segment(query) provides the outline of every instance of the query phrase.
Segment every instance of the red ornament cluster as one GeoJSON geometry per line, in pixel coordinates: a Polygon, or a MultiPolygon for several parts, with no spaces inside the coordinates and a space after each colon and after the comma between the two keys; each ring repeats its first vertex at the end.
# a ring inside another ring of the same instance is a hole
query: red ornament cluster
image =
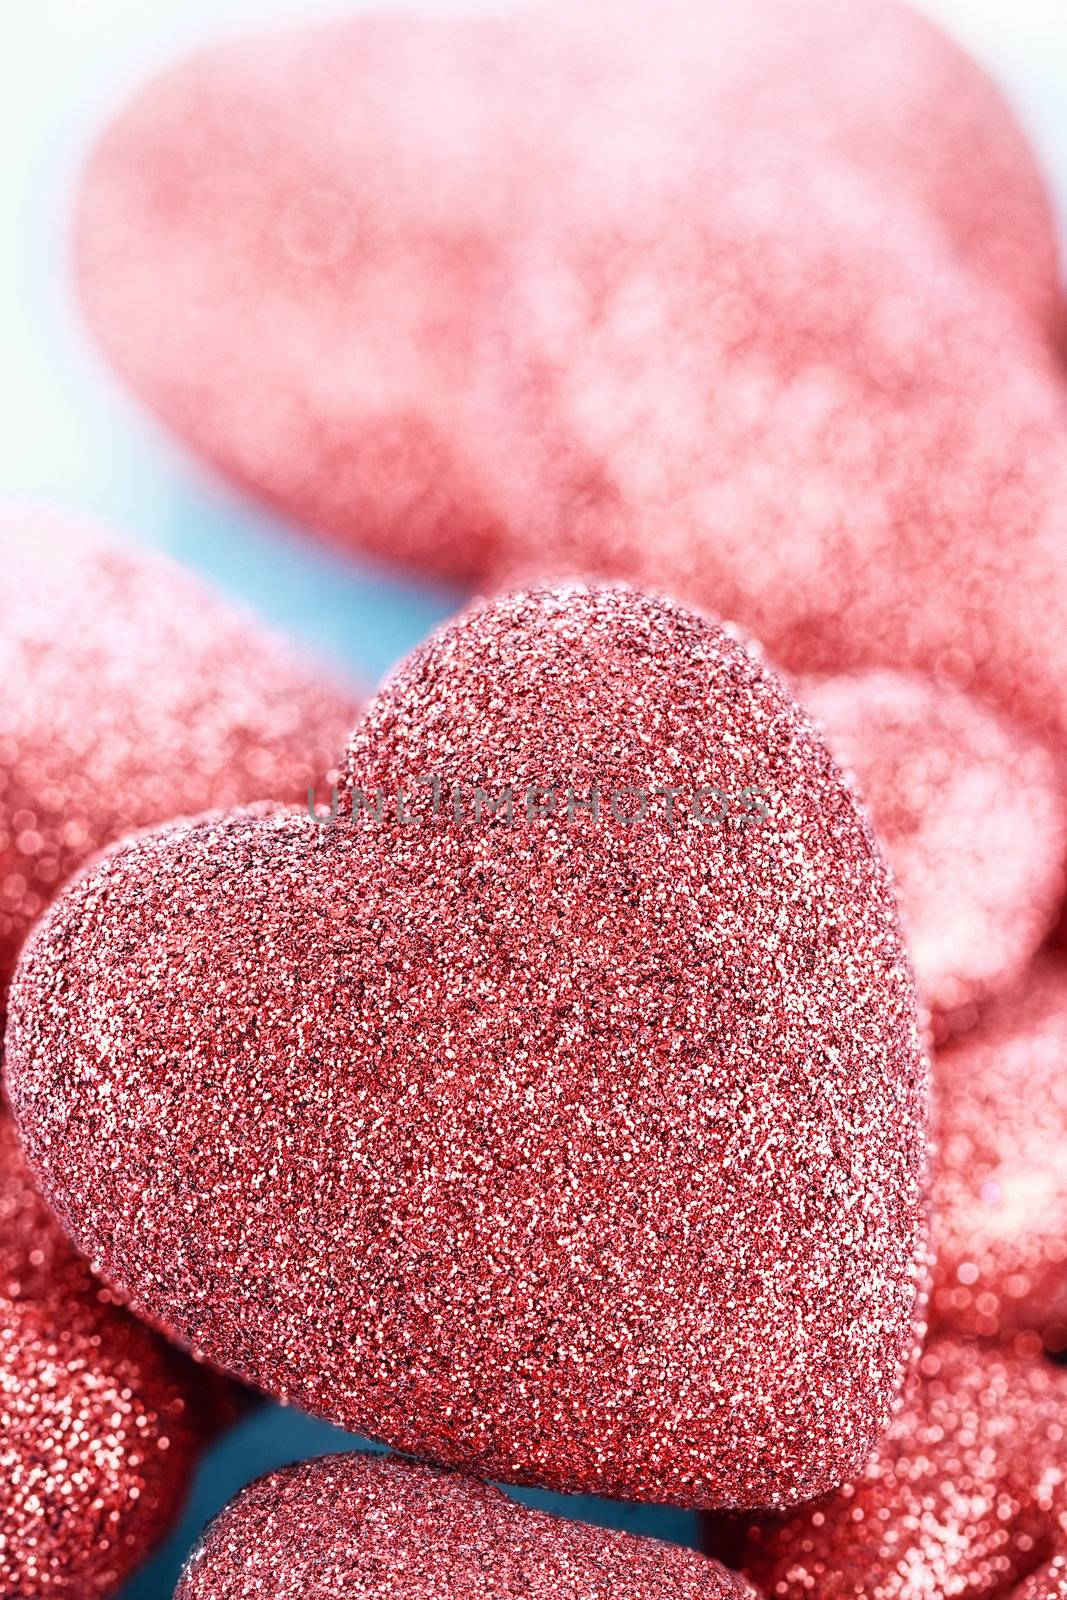
{"type": "Polygon", "coordinates": [[[150,83],[103,133],[78,192],[73,259],[87,319],[119,373],[173,429],[234,480],[340,545],[480,585],[489,595],[428,640],[387,681],[362,718],[279,642],[163,561],[38,512],[0,519],[0,1004],[11,984],[0,1158],[0,1600],[106,1600],[170,1524],[199,1449],[231,1405],[227,1373],[398,1448],[423,1464],[349,1456],[295,1466],[247,1488],[202,1539],[179,1599],[535,1599],[1067,1600],[1067,1382],[1048,1358],[1067,1350],[1067,966],[1047,945],[1062,909],[1067,841],[1067,410],[1056,347],[1062,312],[1051,211],[1026,144],[990,82],[935,29],[896,0],[558,2],[498,20],[357,19],[213,48],[150,83]],[[708,1557],[526,1511],[482,1479],[702,1508],[708,1557]],[[331,815],[302,810],[309,783],[339,784],[331,815]],[[936,1094],[930,1161],[927,1044],[936,1094]]]}
{"type": "MultiPolygon", "coordinates": [[[[288,646],[163,557],[140,552],[99,531],[41,511],[10,510],[0,518],[0,686],[0,1010],[5,1010],[12,967],[28,928],[77,869],[106,844],[136,828],[182,813],[282,794],[294,801],[335,762],[354,702],[303,665],[288,646]]],[[[227,1408],[223,1381],[197,1368],[129,1315],[92,1276],[38,1195],[6,1111],[0,1113],[0,1595],[6,1600],[104,1600],[138,1566],[176,1517],[200,1448],[227,1408]]],[[[98,1153],[121,1168],[121,1144],[98,1153]]]]}

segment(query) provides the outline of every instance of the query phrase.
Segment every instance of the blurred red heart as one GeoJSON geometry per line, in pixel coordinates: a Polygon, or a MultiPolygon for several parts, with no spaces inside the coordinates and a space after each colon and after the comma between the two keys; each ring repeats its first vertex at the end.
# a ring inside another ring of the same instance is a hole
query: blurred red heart
{"type": "Polygon", "coordinates": [[[937,1042],[974,1025],[981,1005],[1018,984],[1055,922],[1063,896],[1067,809],[1061,768],[1049,750],[969,696],[913,676],[882,671],[801,682],[800,697],[822,725],[835,758],[855,779],[892,869],[919,988],[931,1008],[937,1042]]]}
{"type": "Polygon", "coordinates": [[[832,1498],[776,1522],[707,1522],[707,1549],[729,1555],[767,1594],[791,1600],[817,1594],[821,1600],[856,1600],[860,1595],[899,1600],[960,1594],[999,1594],[1015,1600],[1060,1600],[1067,1563],[1062,1443],[1067,1374],[1040,1358],[1015,1356],[991,1346],[941,1339],[925,1350],[916,1384],[863,1474],[832,1498]]]}
{"type": "MultiPolygon", "coordinates": [[[[568,272],[585,257],[614,277],[613,244],[645,249],[649,205],[674,197],[660,242],[667,272],[697,304],[680,332],[688,347],[706,339],[721,365],[714,303],[731,287],[671,244],[676,220],[739,252],[744,272],[808,250],[814,232],[835,262],[831,284],[807,281],[819,304],[847,291],[859,235],[856,297],[908,340],[909,352],[930,374],[917,399],[936,382],[939,283],[924,278],[928,260],[974,295],[977,348],[995,359],[984,385],[995,389],[999,332],[1029,310],[1044,332],[1060,303],[1054,225],[1034,162],[1012,117],[985,75],[933,27],[896,0],[764,0],[741,9],[727,0],[677,0],[653,8],[631,0],[625,6],[546,7],[517,20],[365,19],[238,41],[203,53],[151,82],[105,131],[81,186],[75,234],[76,275],[91,325],[116,368],[164,419],[230,476],[341,543],[446,574],[479,578],[511,551],[523,430],[536,421],[554,439],[577,425],[558,396],[547,419],[511,413],[506,390],[479,396],[480,346],[508,339],[531,313],[511,285],[516,263],[547,238],[568,272]],[[755,262],[718,218],[732,207],[732,159],[783,187],[755,262]],[[821,190],[853,185],[859,200],[839,242],[821,190]],[[924,318],[906,303],[913,282],[933,310],[924,318]],[[870,257],[884,258],[871,308],[870,257]],[[987,310],[998,330],[981,338],[987,310]]],[[[714,405],[701,398],[674,422],[717,449],[714,405]]],[[[630,377],[608,364],[601,384],[607,406],[631,406],[630,377]]],[[[686,363],[671,333],[663,350],[637,333],[640,361],[686,363]]],[[[568,523],[583,503],[556,484],[551,461],[541,467],[568,523]]],[[[793,336],[779,309],[765,336],[788,352],[793,336]]],[[[529,351],[542,382],[551,352],[529,351]]],[[[806,492],[793,474],[784,491],[796,504],[806,492]]],[[[822,358],[834,362],[832,324],[822,358]]],[[[821,493],[817,467],[806,495],[821,493]]]]}
{"type": "Polygon", "coordinates": [[[1061,956],[1047,956],[988,1013],[974,1033],[938,1052],[934,1060],[938,1094],[938,1158],[934,1183],[936,1262],[931,1318],[935,1325],[973,1337],[1001,1337],[1032,1329],[1055,1353],[1067,1349],[1067,1080],[1067,966],[1061,956]]]}

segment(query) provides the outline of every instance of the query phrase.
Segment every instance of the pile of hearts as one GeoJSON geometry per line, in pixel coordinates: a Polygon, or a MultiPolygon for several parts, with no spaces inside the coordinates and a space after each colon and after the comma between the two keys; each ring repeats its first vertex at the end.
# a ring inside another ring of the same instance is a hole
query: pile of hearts
{"type": "Polygon", "coordinates": [[[467,582],[479,595],[399,665],[367,703],[162,558],[42,511],[0,518],[0,976],[6,1020],[0,1154],[0,1600],[107,1600],[171,1526],[199,1453],[257,1389],[390,1447],[294,1465],[248,1486],[205,1533],[182,1575],[179,1600],[486,1600],[802,1600],[1064,1600],[1067,1588],[1067,997],[1061,932],[1067,855],[1067,388],[1060,368],[1061,298],[1051,211],[1030,152],[993,86],[947,39],[895,0],[590,2],[485,20],[360,19],[214,47],[150,82],[103,131],[78,187],[72,265],[89,327],[128,386],[211,467],[344,551],[467,582]],[[700,1511],[700,1551],[530,1511],[499,1487],[528,1486],[700,1511]]]}

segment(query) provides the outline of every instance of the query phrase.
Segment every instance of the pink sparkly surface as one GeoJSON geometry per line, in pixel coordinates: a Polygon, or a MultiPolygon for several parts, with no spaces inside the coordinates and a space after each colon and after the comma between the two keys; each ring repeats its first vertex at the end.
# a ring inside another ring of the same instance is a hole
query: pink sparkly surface
{"type": "Polygon", "coordinates": [[[457,424],[481,307],[492,299],[501,227],[518,198],[510,193],[521,157],[496,125],[503,106],[529,104],[531,73],[502,26],[426,19],[417,26],[374,19],[242,41],[196,57],[149,85],[102,138],[82,188],[75,234],[76,271],[89,321],[120,372],[167,421],[228,473],[295,517],[361,549],[465,577],[484,570],[499,527],[475,460],[464,456],[457,424]],[[405,125],[416,135],[417,149],[403,150],[405,125]]]}
{"type": "Polygon", "coordinates": [[[802,152],[806,163],[843,158],[872,178],[882,191],[920,210],[934,222],[958,260],[987,285],[1001,289],[1045,331],[1063,322],[1054,219],[1037,163],[1004,98],[975,61],[910,5],[891,0],[758,0],[743,7],[726,0],[601,0],[597,3],[538,11],[529,33],[552,62],[563,52],[586,90],[571,141],[580,152],[622,142],[636,179],[662,177],[726,131],[733,142],[759,137],[802,152]],[[648,150],[662,157],[657,174],[648,150]]]}
{"type": "Polygon", "coordinates": [[[933,1011],[939,1035],[974,1021],[977,1005],[1017,983],[1055,921],[1064,889],[1063,863],[1067,848],[1067,808],[1062,775],[1049,749],[961,692],[897,673],[885,672],[800,682],[797,693],[824,730],[838,762],[853,775],[893,872],[910,950],[921,992],[933,1011]]]}
{"type": "Polygon", "coordinates": [[[932,1319],[937,1325],[982,1338],[1031,1329],[1053,1350],[1067,1350],[1067,959],[1051,955],[1038,963],[1016,991],[993,1008],[974,1033],[935,1054],[939,1147],[934,1183],[936,1267],[932,1319]]]}
{"type": "Polygon", "coordinates": [[[1039,1600],[1055,1600],[1063,1594],[1067,1546],[1067,1486],[1063,1464],[1067,1374],[1044,1360],[1011,1355],[986,1347],[939,1339],[924,1352],[918,1382],[864,1473],[833,1497],[778,1520],[727,1525],[708,1519],[706,1547],[729,1553],[771,1600],[1039,1600]]]}
{"type": "Polygon", "coordinates": [[[1011,1600],[1067,1600],[1067,1557],[1058,1557],[1016,1589],[1011,1600]]]}
{"type": "Polygon", "coordinates": [[[495,1488],[428,1468],[352,1454],[313,1460],[275,1472],[246,1488],[211,1525],[187,1566],[175,1600],[360,1600],[622,1600],[756,1600],[752,1586],[711,1559],[663,1542],[565,1520],[517,1505],[495,1488]]]}
{"type": "MultiPolygon", "coordinates": [[[[523,519],[522,436],[533,426],[545,449],[528,467],[584,549],[583,507],[596,490],[633,497],[638,520],[661,509],[664,475],[691,506],[665,533],[688,547],[692,520],[714,541],[718,517],[734,522],[700,472],[691,484],[684,469],[690,430],[703,446],[732,408],[758,437],[723,452],[730,474],[750,477],[782,417],[759,429],[767,404],[731,312],[732,274],[713,258],[721,250],[747,278],[753,256],[807,259],[814,238],[831,260],[829,280],[804,277],[822,343],[802,394],[780,401],[818,441],[776,476],[809,541],[828,497],[875,539],[880,500],[894,499],[897,474],[869,458],[881,439],[890,461],[900,446],[880,416],[854,420],[838,456],[832,447],[854,406],[848,371],[837,375],[836,330],[859,306],[899,361],[914,361],[912,410],[934,401],[940,383],[937,315],[922,316],[916,297],[943,293],[923,270],[932,252],[935,278],[957,266],[969,322],[1005,321],[1010,344],[1050,325],[1059,296],[1052,221],[1033,160],[1001,99],[979,70],[929,24],[893,0],[763,0],[754,6],[675,0],[667,5],[540,7],[517,20],[365,19],[238,41],[198,55],[148,84],[104,132],[82,183],[74,238],[75,272],[89,322],[112,363],[146,403],[228,475],[339,542],[420,567],[478,579],[546,532],[540,519],[523,519]],[[609,415],[621,411],[617,454],[581,469],[579,454],[598,450],[582,405],[552,371],[555,347],[573,333],[566,319],[544,328],[544,297],[575,273],[595,301],[602,274],[606,327],[571,378],[609,415]],[[874,228],[860,210],[846,233],[863,238],[853,284],[849,248],[837,252],[823,194],[851,177],[885,206],[874,228]],[[722,151],[740,152],[749,169],[743,200],[772,221],[757,240],[722,231],[722,151]],[[656,416],[643,451],[626,432],[636,404],[656,416]],[[738,353],[738,391],[711,398],[727,353],[738,353]],[[858,451],[872,483],[850,492],[858,451]],[[760,196],[761,177],[786,188],[785,201],[760,196]],[[514,386],[532,386],[537,402],[516,410],[514,386]],[[631,392],[631,359],[655,375],[631,392]],[[675,373],[664,418],[658,415],[665,372],[675,373]],[[705,372],[684,357],[706,339],[705,372]],[[677,204],[649,218],[649,205],[669,195],[677,204]]],[[[762,347],[793,343],[788,316],[764,299],[758,312],[776,312],[762,347]]],[[[746,534],[764,544],[775,534],[757,500],[746,534]]],[[[976,363],[1001,345],[996,327],[977,337],[976,363]]],[[[647,571],[608,570],[656,583],[655,555],[647,571]]],[[[774,378],[780,392],[794,381],[788,366],[774,378]]]]}
{"type": "Polygon", "coordinates": [[[352,699],[311,672],[284,642],[161,556],[134,549],[101,532],[42,512],[10,510],[0,513],[3,594],[0,598],[0,991],[5,989],[26,931],[68,877],[100,847],[131,830],[179,815],[266,798],[295,802],[335,764],[354,714],[352,699]]]}
{"type": "Polygon", "coordinates": [[[1067,721],[1061,639],[1046,623],[1050,609],[1067,603],[1067,415],[1061,378],[1044,352],[1028,341],[1006,307],[951,262],[935,229],[841,162],[810,167],[796,151],[725,144],[709,163],[706,185],[716,204],[696,213],[684,189],[650,192],[639,205],[605,160],[592,174],[599,205],[579,207],[585,227],[559,222],[520,243],[497,333],[483,343],[482,399],[504,419],[491,441],[512,537],[501,587],[524,573],[591,571],[656,586],[749,627],[779,664],[800,674],[883,668],[914,671],[974,693],[1021,724],[1062,738],[1067,721]]]}
{"type": "Polygon", "coordinates": [[[7,1074],[18,1118],[49,1197],[106,1280],[155,1321],[245,1380],[412,1454],[508,1481],[684,1505],[786,1504],[820,1493],[858,1468],[884,1428],[914,1346],[924,1262],[927,1069],[893,897],[868,827],[815,730],[753,646],[675,604],[625,590],[566,586],[500,599],[441,630],[388,680],[349,746],[348,785],[387,794],[380,820],[363,804],[328,828],[294,814],[236,814],[163,829],[119,846],[59,900],[28,944],[13,991],[7,1074]],[[703,823],[662,795],[641,815],[633,791],[741,792],[765,790],[767,818],[735,813],[703,823]],[[603,808],[522,806],[528,784],[570,787],[579,803],[601,784],[603,808]],[[518,788],[520,816],[474,814],[474,788],[499,801],[504,785],[518,788]],[[435,818],[427,774],[441,778],[446,799],[435,818]]]}
{"type": "Polygon", "coordinates": [[[219,1385],[111,1301],[74,1252],[37,1194],[7,1112],[0,1112],[0,1594],[7,1600],[105,1600],[165,1535],[180,1508],[198,1451],[209,1436],[219,1385]]]}

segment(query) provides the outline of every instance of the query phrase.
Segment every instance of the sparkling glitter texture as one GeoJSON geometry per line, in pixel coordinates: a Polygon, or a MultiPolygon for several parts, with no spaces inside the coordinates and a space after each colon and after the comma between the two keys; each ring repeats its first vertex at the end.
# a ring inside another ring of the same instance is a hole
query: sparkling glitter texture
{"type": "Polygon", "coordinates": [[[991,1336],[1018,1330],[1036,1330],[1051,1350],[1067,1350],[1067,961],[1056,955],[1037,964],[1018,992],[998,1003],[974,1034],[937,1053],[939,1153],[935,1179],[937,1264],[933,1310],[934,1322],[970,1335],[991,1336]]]}
{"type": "Polygon", "coordinates": [[[892,893],[866,823],[812,726],[751,645],[675,605],[623,589],[541,589],[473,610],[417,651],[380,692],[349,750],[349,785],[407,791],[412,821],[366,809],[327,830],[303,817],[242,815],[164,830],[123,845],[59,901],[28,945],[14,990],[7,1066],[18,1117],[48,1190],[79,1243],[132,1302],[235,1374],[405,1451],[509,1481],[688,1505],[784,1504],[822,1492],[858,1467],[883,1429],[913,1346],[922,1259],[927,1074],[892,893]],[[618,820],[606,796],[625,789],[766,789],[768,820],[668,821],[662,797],[641,821],[618,820]],[[473,818],[472,787],[568,785],[583,799],[604,784],[603,810],[473,818]],[[429,773],[465,794],[465,815],[433,814],[429,773]]]}
{"type": "Polygon", "coordinates": [[[275,1472],[246,1488],[212,1525],[188,1564],[175,1600],[359,1600],[565,1600],[755,1600],[755,1592],[744,1579],[690,1550],[565,1520],[516,1505],[495,1488],[433,1470],[354,1454],[307,1462],[275,1472]]]}
{"type": "Polygon", "coordinates": [[[105,1600],[166,1532],[182,1501],[198,1448],[210,1432],[219,1398],[215,1381],[112,1303],[75,1254],[35,1190],[8,1114],[0,1112],[0,1594],[7,1600],[105,1600]]]}
{"type": "MultiPolygon", "coordinates": [[[[169,424],[238,480],[343,543],[470,578],[498,568],[523,502],[510,493],[516,462],[496,461],[501,426],[518,453],[529,414],[509,426],[506,395],[480,406],[484,338],[503,344],[525,316],[543,333],[524,278],[529,251],[547,250],[551,272],[605,272],[606,305],[619,337],[617,293],[627,295],[639,366],[676,364],[676,385],[685,385],[697,334],[717,352],[728,286],[701,291],[710,268],[674,237],[680,217],[718,228],[721,149],[757,146],[775,171],[782,149],[797,153],[784,206],[772,205],[771,254],[790,256],[793,225],[822,238],[831,219],[807,213],[806,182],[844,161],[885,198],[889,217],[871,232],[856,218],[866,257],[889,245],[872,309],[862,272],[855,300],[918,367],[924,394],[938,390],[936,329],[900,296],[899,257],[909,257],[912,209],[940,257],[974,277],[980,306],[1006,292],[1009,321],[1026,308],[1046,327],[1059,300],[1053,226],[1034,163],[1004,104],[980,71],[930,25],[893,0],[670,1],[666,4],[548,7],[516,21],[359,20],[234,43],[199,55],[148,85],[105,132],[82,184],[75,239],[76,270],[88,319],[116,368],[169,424]],[[659,263],[694,303],[659,351],[642,281],[620,290],[648,249],[646,202],[666,190],[678,197],[677,214],[651,221],[666,230],[659,263]]],[[[713,427],[706,396],[690,416],[677,388],[645,451],[670,473],[674,418],[704,443],[713,427]]],[[[784,485],[787,505],[811,501],[811,538],[840,418],[832,416],[818,466],[784,485]]],[[[847,251],[815,298],[828,337],[849,305],[847,251]]],[[[596,474],[561,489],[549,451],[537,467],[559,494],[564,521],[578,521],[596,474]]],[[[565,398],[541,427],[591,445],[565,398]]],[[[634,405],[617,363],[602,371],[606,410],[634,405]]],[[[536,385],[549,377],[556,338],[524,353],[536,385]]],[[[833,399],[813,376],[796,407],[820,409],[833,399]]],[[[771,530],[757,508],[745,526],[764,542],[771,530]]],[[[873,421],[866,449],[897,442],[873,421]]],[[[844,495],[855,464],[844,455],[836,492],[844,495]]],[[[738,416],[760,415],[766,401],[754,393],[738,416]]],[[[855,524],[869,521],[863,493],[851,504],[855,524]]],[[[790,343],[776,322],[764,338],[790,343]]]]}
{"type": "Polygon", "coordinates": [[[0,553],[5,581],[0,606],[0,994],[5,990],[27,928],[68,876],[102,845],[135,828],[184,814],[266,798],[295,801],[335,763],[353,716],[352,702],[300,664],[285,644],[161,557],[131,549],[101,533],[41,513],[0,512],[0,553]]]}
{"type": "Polygon", "coordinates": [[[1001,1600],[1055,1600],[1063,1594],[1067,1536],[1067,1490],[1063,1465],[1067,1375],[1048,1363],[948,1340],[934,1342],[923,1354],[919,1382],[863,1475],[832,1498],[781,1520],[725,1527],[708,1518],[707,1546],[714,1550],[726,1549],[772,1600],[950,1600],[1001,1600]]]}
{"type": "Polygon", "coordinates": [[[977,1004],[1017,983],[1055,920],[1064,889],[1063,863],[1067,846],[1067,815],[1060,773],[1049,749],[1010,726],[964,694],[912,677],[886,672],[800,683],[798,693],[823,728],[837,761],[854,776],[893,871],[919,987],[933,1011],[939,1038],[974,1021],[977,1004]]]}

